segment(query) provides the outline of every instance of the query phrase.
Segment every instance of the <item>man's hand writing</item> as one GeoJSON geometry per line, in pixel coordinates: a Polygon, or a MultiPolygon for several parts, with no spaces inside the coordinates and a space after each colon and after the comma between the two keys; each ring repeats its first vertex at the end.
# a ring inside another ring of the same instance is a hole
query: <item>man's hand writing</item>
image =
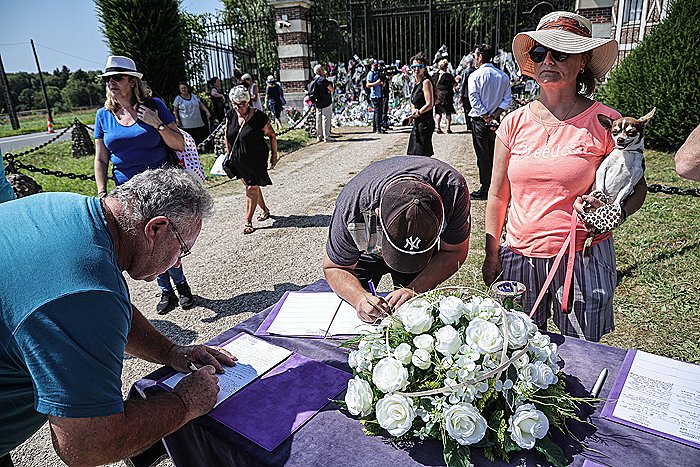
{"type": "Polygon", "coordinates": [[[388,302],[382,297],[373,295],[369,293],[364,293],[355,305],[357,313],[361,320],[370,323],[376,323],[391,312],[391,308],[388,302]]]}
{"type": "Polygon", "coordinates": [[[170,360],[169,365],[176,370],[183,372],[189,371],[187,365],[188,361],[195,363],[198,366],[211,365],[219,375],[224,372],[222,364],[228,366],[235,366],[237,358],[224,349],[211,347],[200,345],[183,346],[175,345],[170,351],[168,355],[170,360]]]}

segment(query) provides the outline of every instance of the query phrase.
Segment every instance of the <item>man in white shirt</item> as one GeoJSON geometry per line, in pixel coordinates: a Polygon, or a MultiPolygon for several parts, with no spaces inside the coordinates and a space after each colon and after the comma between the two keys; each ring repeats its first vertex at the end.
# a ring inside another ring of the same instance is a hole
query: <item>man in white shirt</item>
{"type": "Polygon", "coordinates": [[[473,145],[477,156],[477,162],[481,187],[470,194],[471,199],[482,200],[487,200],[491,179],[496,135],[495,130],[498,126],[498,120],[503,111],[507,109],[511,101],[510,79],[507,74],[495,67],[491,62],[493,55],[493,48],[487,44],[480,44],[475,51],[474,66],[478,69],[469,75],[468,82],[469,101],[472,107],[469,113],[471,121],[473,145]]]}

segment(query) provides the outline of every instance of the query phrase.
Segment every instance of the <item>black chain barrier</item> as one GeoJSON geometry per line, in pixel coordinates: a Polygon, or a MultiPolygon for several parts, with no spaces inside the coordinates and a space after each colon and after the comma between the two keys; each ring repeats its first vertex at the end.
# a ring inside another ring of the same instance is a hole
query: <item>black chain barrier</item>
{"type": "Polygon", "coordinates": [[[303,122],[304,122],[307,117],[313,108],[315,106],[310,106],[307,110],[298,121],[291,126],[285,130],[277,134],[277,136],[280,136],[291,131],[295,129],[303,122]]]}
{"type": "Polygon", "coordinates": [[[665,186],[657,184],[651,184],[647,186],[648,192],[690,196],[700,197],[700,188],[682,188],[670,186],[665,186]]]}

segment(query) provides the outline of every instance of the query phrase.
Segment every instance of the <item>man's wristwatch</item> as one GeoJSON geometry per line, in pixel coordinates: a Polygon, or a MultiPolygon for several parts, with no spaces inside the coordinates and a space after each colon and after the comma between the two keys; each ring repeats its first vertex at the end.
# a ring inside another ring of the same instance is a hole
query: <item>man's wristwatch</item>
{"type": "Polygon", "coordinates": [[[157,128],[158,131],[163,131],[165,128],[165,124],[161,123],[157,128]]]}

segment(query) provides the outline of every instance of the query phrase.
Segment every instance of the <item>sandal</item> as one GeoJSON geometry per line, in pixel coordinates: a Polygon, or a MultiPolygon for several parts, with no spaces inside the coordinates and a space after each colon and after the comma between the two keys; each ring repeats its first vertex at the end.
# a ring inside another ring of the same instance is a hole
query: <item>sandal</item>
{"type": "Polygon", "coordinates": [[[447,134],[451,134],[453,133],[451,129],[447,129],[446,132],[447,134]]]}
{"type": "Polygon", "coordinates": [[[438,129],[437,128],[436,133],[441,134],[443,134],[443,131],[441,129],[438,129]]]}
{"type": "Polygon", "coordinates": [[[255,229],[252,224],[252,222],[247,222],[249,223],[246,223],[243,230],[243,234],[250,234],[254,232],[255,230],[255,229]]]}
{"type": "Polygon", "coordinates": [[[267,211],[263,211],[257,218],[258,221],[264,221],[270,218],[270,212],[268,209],[267,211]]]}

